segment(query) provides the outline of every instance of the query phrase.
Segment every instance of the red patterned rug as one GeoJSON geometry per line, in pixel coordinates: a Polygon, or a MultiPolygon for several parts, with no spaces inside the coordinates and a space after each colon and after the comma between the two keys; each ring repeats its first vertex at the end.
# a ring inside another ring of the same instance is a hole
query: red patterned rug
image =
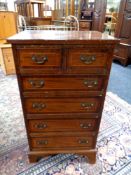
{"type": "Polygon", "coordinates": [[[28,161],[27,154],[28,150],[27,141],[23,119],[16,78],[15,76],[10,76],[6,77],[0,72],[0,91],[2,94],[0,97],[0,175],[131,175],[131,105],[128,104],[115,95],[108,92],[106,98],[102,119],[99,136],[97,142],[97,149],[98,151],[96,164],[92,165],[88,164],[87,157],[71,154],[59,154],[55,156],[46,157],[37,163],[31,165],[28,161]]]}

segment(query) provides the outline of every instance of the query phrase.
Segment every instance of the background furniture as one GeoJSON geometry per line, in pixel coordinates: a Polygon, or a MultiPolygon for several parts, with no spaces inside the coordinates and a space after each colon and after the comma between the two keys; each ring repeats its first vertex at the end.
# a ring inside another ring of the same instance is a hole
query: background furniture
{"type": "Polygon", "coordinates": [[[75,153],[85,155],[88,157],[89,163],[95,163],[96,155],[96,144],[102,112],[111,65],[114,47],[118,40],[106,36],[98,32],[74,31],[24,31],[9,39],[8,41],[13,44],[13,53],[14,51],[16,69],[21,97],[29,144],[29,156],[30,162],[35,162],[45,155],[63,153],[75,153]]]}
{"type": "Polygon", "coordinates": [[[114,54],[114,59],[120,61],[123,66],[127,65],[130,61],[131,63],[131,0],[121,0],[119,12],[118,18],[118,22],[116,28],[115,37],[117,37],[121,39],[120,43],[116,48],[114,54]]]}
{"type": "Polygon", "coordinates": [[[55,7],[53,13],[53,20],[57,21],[57,22],[62,20],[62,18],[71,15],[76,16],[79,21],[80,30],[95,30],[103,32],[105,20],[105,16],[106,10],[107,1],[105,0],[95,0],[91,2],[87,0],[74,0],[76,1],[70,0],[63,1],[65,0],[61,1],[55,1],[55,7]]]}
{"type": "Polygon", "coordinates": [[[17,13],[15,12],[4,11],[0,11],[0,40],[5,40],[2,42],[5,42],[6,38],[17,33],[17,13]]]}
{"type": "Polygon", "coordinates": [[[104,30],[105,17],[107,4],[107,0],[95,0],[94,9],[93,19],[92,24],[92,30],[103,32],[104,30]]]}
{"type": "Polygon", "coordinates": [[[77,17],[77,18],[79,22],[80,30],[94,30],[103,32],[105,19],[106,6],[107,2],[106,0],[96,0],[89,2],[91,1],[85,0],[63,0],[59,1],[55,0],[54,3],[54,10],[52,10],[52,16],[48,17],[43,17],[44,11],[51,10],[48,6],[48,9],[44,1],[37,1],[31,0],[23,1],[24,0],[17,1],[19,0],[15,1],[15,4],[17,8],[18,14],[26,17],[25,19],[28,26],[31,25],[29,26],[35,25],[33,26],[40,25],[47,25],[54,24],[61,25],[65,18],[70,15],[77,17]],[[35,16],[34,9],[34,5],[37,4],[38,4],[38,17],[35,16]],[[43,8],[44,5],[44,10],[43,8]]]}
{"type": "Polygon", "coordinates": [[[3,71],[5,75],[15,74],[15,68],[13,56],[11,44],[0,44],[0,63],[2,70],[3,71]]]}
{"type": "Polygon", "coordinates": [[[34,11],[35,5],[37,5],[38,11],[38,17],[43,17],[43,0],[17,0],[13,3],[15,3],[15,8],[19,15],[25,16],[30,18],[31,17],[35,17],[35,15],[34,11]]]}
{"type": "Polygon", "coordinates": [[[44,1],[42,0],[17,0],[14,2],[15,6],[15,11],[17,11],[19,15],[20,15],[24,16],[26,21],[27,25],[32,25],[34,23],[35,23],[34,25],[36,25],[36,20],[38,19],[38,21],[42,21],[43,15],[43,5],[44,1]],[[38,14],[35,14],[35,7],[37,7],[37,10],[38,14]]]}
{"type": "Polygon", "coordinates": [[[5,44],[7,43],[6,39],[11,36],[17,33],[17,13],[13,12],[5,11],[0,11],[0,64],[2,69],[5,74],[5,75],[14,74],[15,72],[14,60],[13,59],[12,49],[10,44],[5,44]]]}

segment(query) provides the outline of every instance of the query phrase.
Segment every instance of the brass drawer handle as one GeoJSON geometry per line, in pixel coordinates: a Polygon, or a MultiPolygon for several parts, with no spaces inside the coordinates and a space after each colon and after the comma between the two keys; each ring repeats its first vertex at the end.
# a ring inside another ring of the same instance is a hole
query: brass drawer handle
{"type": "Polygon", "coordinates": [[[38,80],[29,80],[29,83],[33,86],[31,87],[38,88],[42,88],[43,87],[45,83],[44,80],[36,81],[38,80]]]}
{"type": "Polygon", "coordinates": [[[44,129],[48,126],[46,124],[41,123],[33,125],[36,127],[34,128],[40,129],[44,129]]]}
{"type": "Polygon", "coordinates": [[[82,129],[87,129],[93,126],[92,125],[91,123],[81,123],[80,126],[82,129]]]}
{"type": "Polygon", "coordinates": [[[89,142],[89,141],[85,139],[82,139],[77,142],[80,144],[88,144],[89,142]]]}
{"type": "Polygon", "coordinates": [[[90,108],[94,106],[94,103],[81,103],[81,107],[88,108],[90,108]]]}
{"type": "Polygon", "coordinates": [[[90,64],[92,63],[96,60],[96,56],[92,55],[94,56],[82,55],[81,54],[80,59],[84,64],[90,64]]]}
{"type": "Polygon", "coordinates": [[[84,80],[84,85],[90,88],[94,87],[94,86],[98,85],[98,81],[96,80],[84,80]]]}
{"type": "Polygon", "coordinates": [[[32,57],[32,61],[38,64],[45,64],[46,61],[48,61],[48,57],[47,56],[39,57],[39,58],[34,55],[32,57]]]}
{"type": "Polygon", "coordinates": [[[39,140],[38,142],[37,140],[37,145],[47,145],[48,143],[48,141],[46,140],[39,140]]]}
{"type": "Polygon", "coordinates": [[[33,103],[32,105],[33,109],[37,109],[39,111],[45,108],[47,106],[45,104],[41,103],[33,103]]]}

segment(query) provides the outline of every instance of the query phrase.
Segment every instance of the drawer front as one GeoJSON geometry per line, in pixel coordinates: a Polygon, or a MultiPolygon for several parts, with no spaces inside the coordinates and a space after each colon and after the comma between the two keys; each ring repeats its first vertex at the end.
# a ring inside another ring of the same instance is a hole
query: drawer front
{"type": "Polygon", "coordinates": [[[81,22],[79,23],[80,27],[89,28],[90,28],[90,22],[86,22],[88,21],[84,22],[81,22]]]}
{"type": "Polygon", "coordinates": [[[84,131],[93,131],[95,130],[97,126],[96,127],[97,123],[97,119],[73,119],[75,120],[71,119],[59,119],[54,120],[31,120],[27,121],[29,122],[29,128],[30,132],[42,132],[59,131],[75,131],[79,132],[84,131]]]}
{"type": "Polygon", "coordinates": [[[87,22],[79,22],[80,30],[83,30],[81,29],[86,30],[90,30],[90,27],[91,23],[86,21],[87,22]]]}
{"type": "Polygon", "coordinates": [[[38,149],[40,150],[41,149],[47,149],[45,148],[50,149],[61,148],[76,147],[80,148],[81,147],[85,147],[89,148],[93,147],[93,137],[88,136],[84,135],[86,136],[58,136],[60,137],[56,136],[44,137],[35,138],[31,138],[31,147],[35,149],[39,148],[38,149]]]}
{"type": "Polygon", "coordinates": [[[42,114],[49,113],[75,113],[79,112],[81,113],[94,112],[98,112],[100,107],[101,102],[100,98],[88,98],[66,99],[68,98],[62,99],[38,99],[32,98],[34,99],[26,99],[25,102],[25,108],[27,113],[44,113],[42,114]]]}
{"type": "Polygon", "coordinates": [[[94,51],[90,52],[86,50],[78,50],[78,51],[73,49],[69,51],[69,58],[67,62],[68,70],[68,72],[77,73],[103,73],[104,70],[107,66],[108,54],[103,52],[96,52],[94,51]]]}
{"type": "Polygon", "coordinates": [[[77,77],[71,78],[64,77],[50,78],[44,77],[40,78],[36,78],[28,77],[22,79],[23,90],[25,91],[32,90],[102,90],[102,88],[104,85],[105,80],[104,77],[99,77],[94,76],[94,77],[76,78],[77,77]]]}
{"type": "Polygon", "coordinates": [[[114,53],[114,55],[124,58],[127,58],[128,56],[128,47],[123,47],[119,45],[115,48],[114,53]]]}
{"type": "Polygon", "coordinates": [[[35,49],[31,48],[33,49],[24,49],[19,51],[20,65],[20,67],[31,68],[31,67],[38,68],[43,68],[60,67],[61,65],[61,50],[59,49],[45,49],[47,50],[41,49],[35,49]]]}

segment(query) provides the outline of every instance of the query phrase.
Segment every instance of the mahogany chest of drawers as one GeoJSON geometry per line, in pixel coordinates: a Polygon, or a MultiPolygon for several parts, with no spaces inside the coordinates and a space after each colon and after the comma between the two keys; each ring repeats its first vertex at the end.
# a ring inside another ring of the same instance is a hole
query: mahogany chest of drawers
{"type": "Polygon", "coordinates": [[[24,31],[8,39],[8,42],[12,43],[14,57],[19,87],[23,110],[29,145],[29,158],[30,162],[35,162],[45,155],[64,153],[75,153],[85,155],[88,157],[89,163],[95,163],[96,155],[96,144],[101,118],[102,112],[106,91],[111,65],[114,47],[118,42],[118,40],[98,32],[68,31],[24,31]]]}

